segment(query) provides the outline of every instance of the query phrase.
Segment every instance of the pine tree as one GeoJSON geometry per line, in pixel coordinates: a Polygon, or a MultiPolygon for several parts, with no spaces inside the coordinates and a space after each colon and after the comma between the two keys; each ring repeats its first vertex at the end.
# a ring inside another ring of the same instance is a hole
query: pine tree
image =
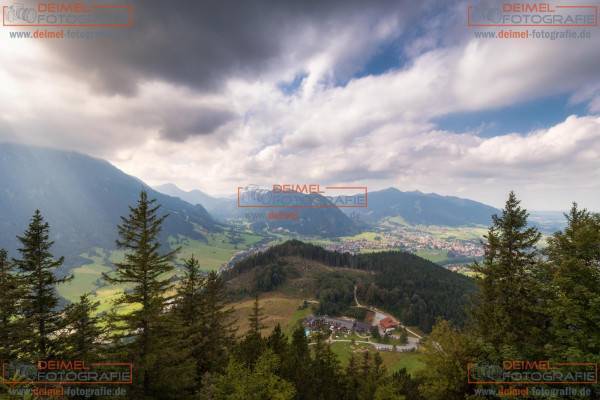
{"type": "Polygon", "coordinates": [[[292,333],[292,340],[290,344],[288,357],[282,360],[282,374],[285,379],[293,383],[296,388],[298,400],[307,400],[312,399],[311,395],[313,389],[311,383],[311,360],[308,342],[303,326],[299,323],[292,333]]]}
{"type": "Polygon", "coordinates": [[[100,328],[99,319],[96,314],[100,302],[91,300],[88,294],[83,294],[77,303],[72,304],[65,309],[65,320],[67,324],[68,335],[65,340],[65,352],[68,357],[74,359],[88,361],[92,361],[98,358],[100,351],[100,343],[99,341],[104,331],[100,328]]]}
{"type": "Polygon", "coordinates": [[[249,329],[244,338],[240,344],[240,357],[246,365],[252,367],[256,361],[265,350],[266,344],[260,332],[266,327],[262,324],[265,318],[263,310],[260,305],[258,296],[256,294],[251,313],[248,318],[249,325],[249,329]]]}
{"type": "Polygon", "coordinates": [[[541,352],[549,322],[544,310],[547,306],[548,292],[547,274],[536,247],[542,234],[534,227],[528,226],[527,220],[528,214],[526,210],[520,207],[520,202],[516,197],[511,191],[502,214],[493,216],[493,223],[485,237],[485,255],[482,265],[475,265],[474,269],[480,274],[479,284],[480,288],[478,304],[473,311],[476,332],[482,339],[491,358],[496,361],[513,357],[537,357],[542,356],[541,352]]]}
{"type": "Polygon", "coordinates": [[[295,398],[295,394],[294,385],[278,376],[275,372],[278,368],[279,360],[270,350],[266,350],[257,360],[254,368],[252,369],[240,363],[235,358],[230,361],[224,373],[212,378],[210,383],[203,388],[200,398],[208,400],[217,399],[262,400],[268,399],[279,400],[291,400],[295,398]]]}
{"type": "Polygon", "coordinates": [[[267,317],[264,314],[264,309],[260,306],[258,294],[256,294],[254,301],[252,311],[248,319],[250,324],[250,334],[257,336],[261,336],[261,332],[265,327],[262,322],[267,317]]]}
{"type": "Polygon", "coordinates": [[[354,353],[351,353],[350,358],[346,367],[345,372],[345,383],[344,385],[345,389],[344,400],[357,400],[359,391],[360,383],[358,368],[356,360],[354,353]]]}
{"type": "Polygon", "coordinates": [[[50,251],[53,244],[49,239],[49,224],[45,222],[40,211],[36,210],[24,235],[17,237],[22,246],[18,250],[22,258],[13,260],[20,274],[20,279],[24,292],[20,306],[23,319],[20,327],[28,334],[21,343],[21,350],[31,360],[41,360],[54,356],[59,353],[60,344],[55,339],[56,334],[62,327],[60,312],[57,308],[58,302],[58,296],[56,292],[56,286],[71,279],[72,277],[57,278],[54,273],[64,262],[63,256],[55,260],[50,251]]]}
{"type": "Polygon", "coordinates": [[[203,295],[203,309],[201,314],[204,318],[202,334],[205,339],[205,346],[202,352],[200,373],[203,374],[212,371],[222,371],[227,365],[228,357],[234,343],[234,330],[233,325],[235,321],[233,317],[233,309],[228,305],[225,281],[215,271],[211,271],[207,275],[202,293],[203,295]]]}
{"type": "Polygon", "coordinates": [[[7,253],[4,249],[0,249],[0,360],[8,361],[13,358],[16,349],[16,345],[19,341],[22,331],[18,328],[17,321],[19,309],[19,302],[22,295],[20,288],[19,281],[14,271],[12,263],[8,260],[7,253]]]}
{"type": "Polygon", "coordinates": [[[315,391],[312,398],[319,398],[325,400],[337,400],[343,392],[343,382],[338,361],[335,355],[331,350],[328,344],[324,342],[322,337],[318,335],[317,341],[314,347],[314,359],[311,364],[311,386],[315,391]]]}
{"type": "Polygon", "coordinates": [[[158,238],[163,223],[167,215],[158,216],[160,205],[156,205],[156,199],[149,200],[146,192],[142,191],[135,207],[129,207],[130,212],[127,217],[121,217],[122,222],[118,227],[119,238],[116,243],[118,248],[125,250],[124,261],[115,263],[115,275],[103,274],[105,280],[111,284],[123,284],[129,287],[115,303],[119,306],[132,306],[136,308],[126,314],[115,315],[121,323],[126,326],[127,331],[121,339],[132,343],[130,353],[137,366],[139,381],[135,388],[139,388],[143,396],[150,397],[152,393],[152,382],[157,381],[158,375],[165,372],[165,364],[158,366],[159,353],[167,351],[158,339],[168,292],[173,286],[168,276],[174,269],[172,261],[177,250],[161,253],[158,238]]]}
{"type": "Polygon", "coordinates": [[[549,240],[546,252],[551,265],[555,295],[551,305],[552,325],[551,329],[552,337],[549,347],[551,357],[561,361],[600,361],[600,268],[600,215],[591,213],[584,209],[579,209],[575,203],[567,216],[567,225],[564,231],[555,233],[549,240]]]}
{"type": "Polygon", "coordinates": [[[204,374],[210,371],[215,373],[223,370],[227,363],[227,353],[233,342],[233,335],[231,329],[231,309],[226,307],[226,297],[224,281],[214,272],[203,278],[198,260],[192,257],[184,261],[184,275],[181,280],[177,295],[176,311],[182,324],[190,354],[195,364],[195,384],[193,389],[194,393],[200,389],[204,374]]]}
{"type": "Polygon", "coordinates": [[[266,342],[268,348],[272,350],[275,355],[282,359],[287,356],[289,349],[288,341],[287,337],[283,333],[279,322],[275,327],[272,332],[268,337],[266,342]]]}

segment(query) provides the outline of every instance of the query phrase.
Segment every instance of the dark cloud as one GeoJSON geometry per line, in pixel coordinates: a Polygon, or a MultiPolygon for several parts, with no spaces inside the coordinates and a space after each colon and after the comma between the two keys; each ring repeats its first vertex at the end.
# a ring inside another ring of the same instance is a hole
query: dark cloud
{"type": "Polygon", "coordinates": [[[192,136],[201,135],[208,135],[213,133],[219,128],[236,117],[232,111],[210,108],[196,108],[195,110],[168,114],[163,120],[163,126],[160,131],[162,137],[170,140],[179,142],[184,141],[192,136]]]}
{"type": "MultiPolygon", "coordinates": [[[[216,91],[227,76],[258,77],[284,64],[288,66],[317,50],[339,30],[355,23],[357,18],[368,21],[396,14],[404,18],[421,6],[404,7],[401,0],[375,0],[371,1],[351,0],[257,0],[229,1],[190,0],[186,1],[144,0],[134,2],[134,26],[118,32],[114,38],[98,40],[65,40],[48,43],[81,74],[85,73],[88,82],[96,88],[111,93],[132,94],[140,81],[160,79],[201,90],[216,91]]],[[[131,0],[113,0],[114,4],[129,4],[131,0]]]]}

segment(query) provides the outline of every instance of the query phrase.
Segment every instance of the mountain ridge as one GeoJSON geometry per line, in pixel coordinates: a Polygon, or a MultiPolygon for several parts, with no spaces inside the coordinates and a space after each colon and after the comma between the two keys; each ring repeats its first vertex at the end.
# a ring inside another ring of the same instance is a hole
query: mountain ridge
{"type": "Polygon", "coordinates": [[[0,209],[5,210],[0,216],[0,246],[15,255],[18,244],[16,237],[24,232],[35,209],[39,209],[50,226],[51,239],[55,241],[53,252],[58,255],[65,255],[70,259],[93,247],[111,249],[115,247],[117,228],[121,216],[127,215],[129,206],[136,203],[141,190],[146,190],[161,206],[162,213],[168,214],[161,236],[165,243],[169,235],[183,235],[204,241],[204,233],[219,230],[219,226],[202,206],[192,205],[180,199],[157,192],[138,178],[125,173],[105,160],[76,152],[10,143],[0,143],[0,171],[13,171],[0,175],[0,209]]]}

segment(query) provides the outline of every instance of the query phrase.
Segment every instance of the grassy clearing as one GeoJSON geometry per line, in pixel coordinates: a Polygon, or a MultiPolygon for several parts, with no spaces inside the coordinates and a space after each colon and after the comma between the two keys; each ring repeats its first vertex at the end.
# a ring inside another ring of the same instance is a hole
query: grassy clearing
{"type": "Polygon", "coordinates": [[[445,240],[477,240],[482,239],[487,232],[488,228],[481,226],[446,227],[444,226],[418,226],[419,229],[429,233],[438,239],[445,240]]]}
{"type": "MultiPolygon", "coordinates": [[[[422,356],[419,352],[407,352],[403,353],[397,352],[389,352],[381,351],[379,353],[388,372],[392,373],[405,367],[408,373],[413,374],[424,368],[424,364],[422,356]]],[[[331,349],[338,358],[343,368],[348,364],[352,353],[359,363],[363,356],[365,351],[369,351],[372,357],[375,352],[371,345],[363,344],[353,344],[349,342],[335,342],[331,344],[331,349]]]]}
{"type": "Polygon", "coordinates": [[[343,237],[340,239],[345,240],[359,240],[376,241],[375,237],[381,237],[381,233],[379,233],[371,231],[365,231],[352,236],[349,236],[343,237]]]}
{"type": "Polygon", "coordinates": [[[396,353],[390,352],[379,352],[389,372],[392,373],[404,368],[412,375],[425,367],[422,353],[416,352],[396,353]]]}
{"type": "Polygon", "coordinates": [[[207,242],[192,239],[182,236],[175,237],[171,236],[167,239],[171,248],[182,247],[177,256],[177,262],[181,263],[192,255],[199,260],[202,269],[208,271],[215,270],[228,261],[236,252],[247,249],[259,242],[264,237],[254,234],[244,232],[239,235],[239,243],[234,244],[226,233],[213,233],[207,234],[207,242]]]}
{"type": "MultiPolygon", "coordinates": [[[[303,299],[284,296],[280,293],[270,293],[259,298],[259,303],[266,317],[263,321],[264,329],[263,334],[266,335],[279,323],[283,329],[289,330],[293,329],[295,322],[310,314],[311,312],[310,308],[303,310],[298,309],[302,303],[303,299]]],[[[254,303],[254,299],[248,299],[239,302],[233,303],[232,306],[234,310],[234,317],[237,321],[236,325],[239,327],[237,333],[242,336],[249,328],[248,319],[254,303]]]]}
{"type": "Polygon", "coordinates": [[[112,271],[111,267],[107,265],[107,260],[111,257],[119,258],[119,254],[114,256],[104,249],[96,248],[80,256],[91,262],[80,267],[74,268],[71,272],[74,278],[69,282],[58,286],[58,292],[60,296],[72,302],[76,301],[82,294],[93,292],[102,285],[102,273],[112,271]]]}
{"type": "Polygon", "coordinates": [[[433,262],[440,262],[444,261],[448,259],[448,250],[428,249],[421,249],[416,252],[416,255],[423,258],[433,262]]]}

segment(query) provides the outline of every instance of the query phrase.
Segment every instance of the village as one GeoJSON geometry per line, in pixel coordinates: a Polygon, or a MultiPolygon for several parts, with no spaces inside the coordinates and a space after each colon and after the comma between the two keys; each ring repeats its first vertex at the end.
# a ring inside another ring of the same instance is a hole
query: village
{"type": "Polygon", "coordinates": [[[341,252],[348,252],[354,254],[366,251],[374,251],[401,250],[416,253],[421,250],[435,250],[446,251],[449,257],[470,257],[475,258],[483,256],[483,249],[480,243],[474,240],[444,239],[436,237],[427,232],[413,229],[407,229],[400,232],[383,232],[375,236],[375,240],[370,240],[365,238],[355,239],[345,239],[339,242],[328,243],[324,246],[327,250],[341,252]]]}

